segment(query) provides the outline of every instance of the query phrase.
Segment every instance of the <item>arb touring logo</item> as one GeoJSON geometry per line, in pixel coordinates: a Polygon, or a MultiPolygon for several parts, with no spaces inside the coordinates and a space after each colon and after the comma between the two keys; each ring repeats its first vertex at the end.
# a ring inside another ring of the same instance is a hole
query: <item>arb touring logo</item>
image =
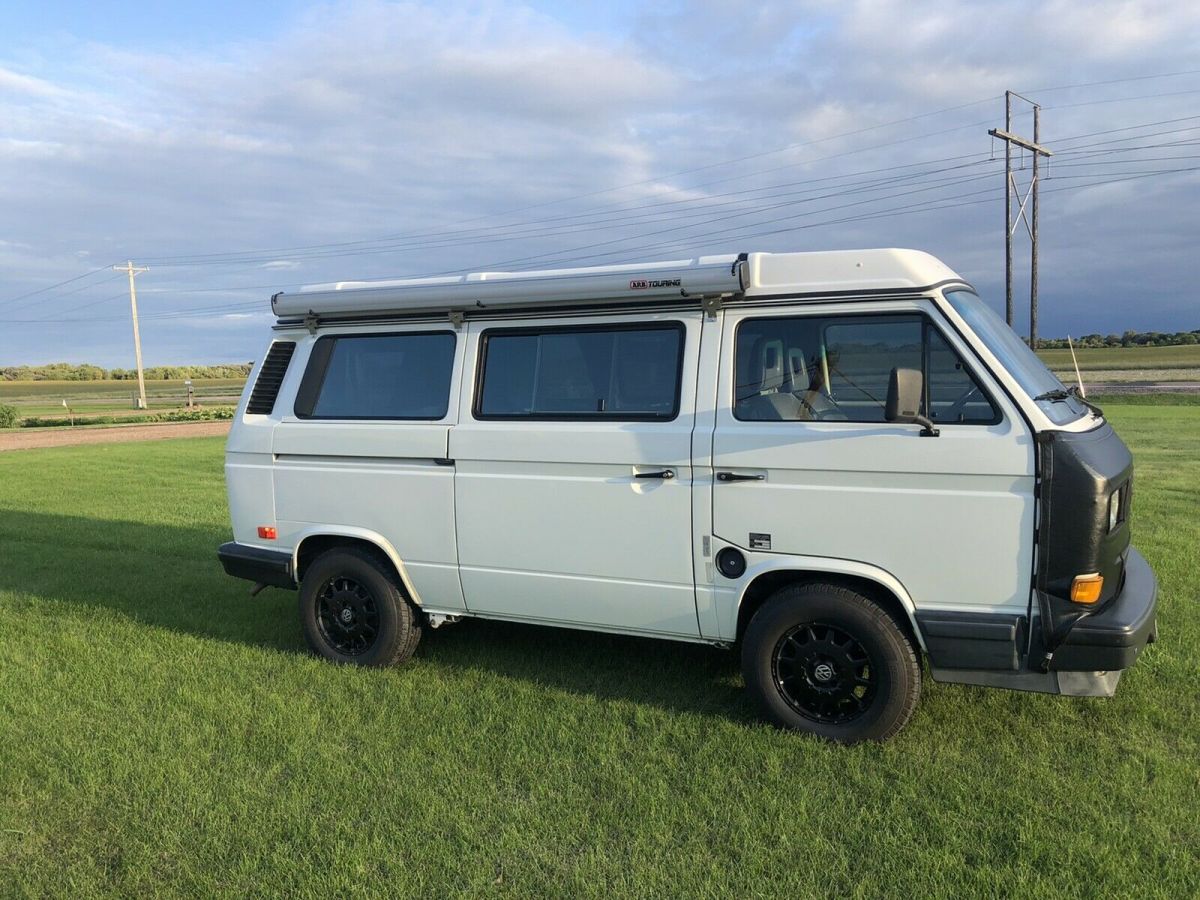
{"type": "Polygon", "coordinates": [[[629,282],[629,288],[632,290],[642,290],[652,288],[675,287],[681,287],[681,279],[675,278],[673,279],[662,279],[656,280],[638,279],[634,279],[629,282]]]}

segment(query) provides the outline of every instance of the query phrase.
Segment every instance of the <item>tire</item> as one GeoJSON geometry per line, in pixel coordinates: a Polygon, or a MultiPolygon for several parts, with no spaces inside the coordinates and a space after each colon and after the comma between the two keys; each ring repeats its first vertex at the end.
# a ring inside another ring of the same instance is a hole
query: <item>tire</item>
{"type": "Polygon", "coordinates": [[[422,615],[405,597],[390,567],[370,553],[357,549],[335,549],[323,553],[307,568],[299,592],[299,611],[303,632],[309,647],[316,654],[337,663],[374,667],[402,664],[412,656],[422,636],[422,615]]]}
{"type": "Polygon", "coordinates": [[[914,710],[920,693],[920,664],[915,650],[896,620],[869,597],[846,587],[820,583],[790,585],[772,595],[752,618],[743,638],[742,665],[746,686],[770,722],[844,744],[890,739],[907,723],[914,710]]]}

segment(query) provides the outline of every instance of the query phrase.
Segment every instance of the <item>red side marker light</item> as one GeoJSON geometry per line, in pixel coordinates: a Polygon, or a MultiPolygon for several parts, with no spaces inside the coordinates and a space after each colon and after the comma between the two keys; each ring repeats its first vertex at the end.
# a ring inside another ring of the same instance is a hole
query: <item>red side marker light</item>
{"type": "Polygon", "coordinates": [[[273,526],[259,526],[257,529],[257,533],[259,538],[267,540],[273,540],[277,539],[277,529],[273,526]]]}

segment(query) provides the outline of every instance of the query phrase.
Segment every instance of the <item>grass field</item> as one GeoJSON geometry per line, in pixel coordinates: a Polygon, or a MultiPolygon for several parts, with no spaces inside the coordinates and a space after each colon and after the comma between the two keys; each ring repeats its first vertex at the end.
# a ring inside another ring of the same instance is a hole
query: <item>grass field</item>
{"type": "MultiPolygon", "coordinates": [[[[137,381],[0,381],[0,403],[15,405],[22,416],[67,416],[60,402],[65,398],[76,414],[129,413],[134,412],[132,399],[138,392],[137,381]]],[[[196,401],[206,405],[236,402],[244,383],[244,379],[198,379],[193,382],[196,401]]],[[[148,380],[146,384],[147,404],[150,411],[182,407],[186,401],[187,391],[183,380],[148,380]]]]}
{"type": "Polygon", "coordinates": [[[888,745],[837,748],[761,725],[742,695],[734,655],[710,648],[469,621],[429,634],[412,665],[384,672],[332,667],[302,653],[292,593],[270,590],[256,598],[220,570],[213,551],[228,535],[219,439],[11,452],[0,459],[0,895],[449,896],[912,896],[1195,897],[1200,891],[1200,625],[1195,616],[1200,552],[1200,406],[1110,405],[1107,410],[1138,457],[1133,533],[1161,580],[1161,635],[1110,700],[1078,700],[927,683],[909,728],[888,745]]]}
{"type": "MultiPolygon", "coordinates": [[[[1076,353],[1081,371],[1098,371],[1140,369],[1200,369],[1200,345],[1182,345],[1178,346],[1155,347],[1077,348],[1076,353]]],[[[1073,369],[1070,349],[1038,350],[1038,354],[1048,366],[1056,371],[1064,371],[1073,369]]]]}

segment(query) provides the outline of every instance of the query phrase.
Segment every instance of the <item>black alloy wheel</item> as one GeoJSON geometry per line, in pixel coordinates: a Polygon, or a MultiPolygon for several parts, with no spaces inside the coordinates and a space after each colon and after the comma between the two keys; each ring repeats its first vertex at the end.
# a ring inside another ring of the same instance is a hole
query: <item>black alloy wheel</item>
{"type": "Polygon", "coordinates": [[[320,635],[335,652],[348,656],[358,656],[370,650],[379,636],[380,618],[375,599],[365,587],[351,577],[336,576],[325,583],[317,598],[317,622],[320,635]]]}
{"type": "Polygon", "coordinates": [[[916,649],[901,618],[876,600],[874,594],[841,583],[799,582],[780,588],[754,613],[742,637],[742,667],[747,689],[769,720],[782,727],[805,732],[839,743],[851,744],[866,740],[884,741],[896,734],[911,717],[919,696],[921,671],[916,649]]]}
{"type": "Polygon", "coordinates": [[[373,667],[389,666],[404,662],[414,653],[423,632],[424,614],[407,598],[395,569],[382,553],[355,546],[331,549],[313,560],[303,573],[298,599],[301,624],[307,643],[313,652],[333,662],[373,667]]]}
{"type": "Polygon", "coordinates": [[[776,687],[789,705],[802,716],[820,723],[845,724],[863,714],[873,702],[877,686],[871,657],[861,642],[848,632],[833,625],[816,622],[798,625],[786,632],[775,647],[772,662],[772,672],[776,687]]]}

